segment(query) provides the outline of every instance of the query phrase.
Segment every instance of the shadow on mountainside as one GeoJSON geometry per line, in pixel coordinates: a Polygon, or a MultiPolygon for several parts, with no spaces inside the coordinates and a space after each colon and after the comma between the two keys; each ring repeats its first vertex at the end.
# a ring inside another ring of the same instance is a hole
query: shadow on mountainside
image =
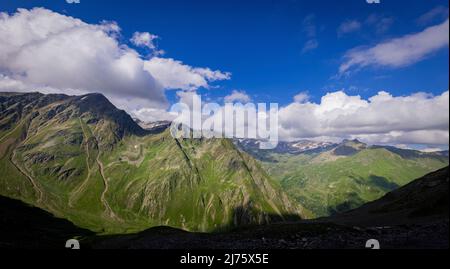
{"type": "Polygon", "coordinates": [[[221,226],[214,229],[213,233],[224,232],[242,229],[246,227],[249,227],[257,225],[267,225],[273,223],[291,222],[300,221],[301,217],[296,214],[277,214],[264,212],[259,210],[252,207],[250,203],[234,208],[232,212],[232,216],[231,220],[227,223],[221,226]]]}
{"type": "MultiPolygon", "coordinates": [[[[203,233],[192,233],[167,227],[156,227],[137,234],[118,236],[95,237],[85,242],[88,247],[95,248],[134,248],[157,249],[302,249],[363,249],[367,240],[374,238],[380,241],[381,248],[420,249],[445,249],[449,247],[449,198],[448,175],[449,171],[447,167],[420,178],[401,188],[389,193],[380,199],[362,206],[359,208],[330,217],[313,220],[306,220],[278,223],[259,225],[246,225],[236,228],[234,223],[228,225],[230,231],[207,234],[203,233]]],[[[245,208],[238,208],[235,212],[235,216],[244,224],[248,221],[245,208]]]]}
{"type": "MultiPolygon", "coordinates": [[[[358,193],[354,192],[350,192],[346,194],[345,201],[333,206],[328,206],[327,211],[328,209],[328,215],[332,217],[346,212],[357,208],[365,204],[366,200],[360,197],[358,193]]],[[[399,188],[399,185],[391,181],[385,177],[374,175],[370,175],[366,180],[366,178],[350,176],[351,179],[361,186],[375,186],[381,190],[385,193],[392,191],[399,188]]]]}
{"type": "Polygon", "coordinates": [[[54,217],[53,215],[41,209],[27,205],[20,201],[0,196],[0,248],[36,249],[57,249],[64,248],[65,244],[68,239],[92,236],[96,234],[86,229],[79,228],[67,220],[54,217]]]}
{"type": "Polygon", "coordinates": [[[449,180],[447,167],[425,176],[401,188],[389,193],[380,199],[344,213],[331,217],[312,220],[297,220],[297,216],[264,214],[247,205],[234,209],[232,221],[212,233],[189,232],[169,227],[154,227],[136,234],[100,236],[76,227],[68,221],[58,219],[39,209],[29,207],[20,202],[6,198],[0,198],[1,233],[0,247],[7,248],[64,248],[65,240],[78,236],[81,241],[81,248],[104,249],[306,249],[363,249],[367,240],[374,238],[380,242],[381,248],[422,249],[445,249],[449,247],[449,180]]]}

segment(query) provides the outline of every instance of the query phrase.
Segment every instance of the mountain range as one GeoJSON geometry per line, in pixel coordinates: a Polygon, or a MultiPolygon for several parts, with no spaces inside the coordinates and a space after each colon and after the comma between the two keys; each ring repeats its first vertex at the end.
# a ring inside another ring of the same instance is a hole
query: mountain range
{"type": "Polygon", "coordinates": [[[430,248],[448,249],[449,183],[449,169],[446,167],[416,180],[387,194],[381,198],[353,210],[330,217],[313,220],[302,220],[294,222],[238,227],[230,231],[217,233],[196,233],[168,227],[154,227],[141,232],[123,235],[101,235],[77,227],[67,220],[56,218],[43,210],[29,206],[21,202],[0,196],[0,247],[19,248],[62,249],[68,238],[78,238],[81,243],[81,248],[108,249],[126,248],[133,249],[141,248],[154,249],[203,249],[207,248],[224,249],[325,249],[348,248],[361,249],[366,247],[367,238],[378,238],[382,249],[397,248],[419,249],[430,248]]]}
{"type": "Polygon", "coordinates": [[[144,130],[125,112],[116,108],[101,94],[91,94],[80,96],[70,96],[58,94],[22,93],[0,93],[0,195],[17,199],[46,210],[58,217],[66,218],[78,226],[102,233],[125,233],[139,231],[153,226],[164,225],[195,231],[215,231],[248,224],[261,224],[278,220],[309,218],[311,213],[295,202],[283,192],[278,182],[271,179],[251,156],[238,150],[229,139],[174,139],[167,129],[144,130]]]}
{"type": "Polygon", "coordinates": [[[243,151],[255,157],[272,178],[279,181],[284,190],[299,203],[312,212],[314,217],[320,217],[327,216],[353,209],[383,196],[388,192],[396,189],[428,173],[447,166],[449,162],[448,151],[433,152],[429,153],[415,150],[397,148],[392,146],[368,145],[357,140],[344,140],[340,143],[332,143],[308,141],[282,142],[274,150],[259,150],[258,141],[252,140],[239,140],[234,143],[243,151]]]}
{"type": "Polygon", "coordinates": [[[164,225],[189,231],[211,232],[229,230],[236,227],[313,218],[339,214],[379,198],[419,177],[448,165],[448,152],[426,153],[387,146],[369,146],[357,140],[345,140],[340,143],[301,141],[279,143],[278,147],[272,150],[259,150],[259,141],[240,139],[175,139],[168,130],[169,122],[146,123],[132,118],[123,110],[118,109],[101,94],[74,96],[59,94],[23,93],[0,93],[0,195],[19,200],[47,211],[57,217],[67,219],[77,226],[102,234],[134,233],[156,226],[164,225]]]}

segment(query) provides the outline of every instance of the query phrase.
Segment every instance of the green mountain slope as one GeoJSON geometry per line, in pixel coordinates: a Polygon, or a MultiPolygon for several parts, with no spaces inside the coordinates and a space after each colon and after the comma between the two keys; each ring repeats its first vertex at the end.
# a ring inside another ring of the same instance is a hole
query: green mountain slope
{"type": "Polygon", "coordinates": [[[379,199],[364,205],[356,209],[333,216],[310,221],[303,221],[244,228],[234,230],[230,232],[209,234],[199,233],[190,233],[164,227],[153,228],[136,234],[111,236],[99,236],[85,242],[95,249],[124,248],[165,249],[176,248],[203,249],[207,248],[224,249],[234,248],[247,249],[363,249],[367,240],[374,237],[380,242],[382,249],[448,249],[449,241],[449,168],[446,167],[416,180],[387,194],[379,199]]]}
{"type": "Polygon", "coordinates": [[[432,223],[446,220],[448,227],[449,207],[449,166],[428,174],[421,178],[415,180],[400,188],[390,192],[381,198],[366,204],[356,209],[348,211],[331,218],[331,221],[347,225],[362,225],[381,226],[396,225],[432,223]]]}
{"type": "Polygon", "coordinates": [[[231,141],[224,139],[201,140],[172,138],[167,130],[157,133],[143,130],[123,111],[117,109],[102,95],[94,94],[79,96],[1,93],[0,101],[0,195],[16,198],[49,211],[59,217],[67,218],[78,226],[105,233],[117,233],[132,232],[159,225],[166,225],[196,231],[210,231],[248,224],[262,223],[294,217],[309,217],[310,213],[294,203],[284,193],[278,183],[271,180],[252,157],[237,150],[231,141]]]}
{"type": "Polygon", "coordinates": [[[358,141],[345,141],[332,149],[318,154],[271,154],[272,161],[263,161],[263,165],[271,176],[279,180],[283,188],[288,194],[314,213],[315,217],[331,215],[358,207],[365,203],[379,198],[388,192],[406,184],[419,177],[448,165],[448,157],[438,154],[399,149],[388,147],[374,146],[370,147],[358,141]]]}

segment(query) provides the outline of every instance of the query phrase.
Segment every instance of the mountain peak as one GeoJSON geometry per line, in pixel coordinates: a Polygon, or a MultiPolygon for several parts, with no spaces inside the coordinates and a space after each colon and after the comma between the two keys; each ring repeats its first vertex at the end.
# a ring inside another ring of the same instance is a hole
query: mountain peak
{"type": "Polygon", "coordinates": [[[367,148],[367,144],[366,144],[362,142],[357,139],[349,140],[350,139],[345,139],[339,144],[341,145],[351,147],[355,149],[363,149],[367,148]]]}
{"type": "Polygon", "coordinates": [[[145,134],[145,130],[140,127],[132,118],[132,117],[123,110],[118,108],[108,100],[109,99],[102,94],[98,93],[91,93],[80,96],[75,96],[71,103],[76,106],[81,114],[87,113],[91,118],[91,122],[98,122],[102,120],[112,123],[110,129],[119,139],[128,134],[141,135],[145,134]]]}
{"type": "Polygon", "coordinates": [[[333,150],[334,154],[338,156],[350,156],[355,154],[362,150],[367,149],[367,144],[363,143],[356,139],[351,140],[345,139],[333,150]]]}
{"type": "Polygon", "coordinates": [[[94,109],[99,111],[104,110],[104,112],[108,112],[108,110],[118,110],[103,94],[97,93],[90,93],[85,95],[79,96],[75,96],[74,102],[79,106],[87,109],[92,110],[94,109]]]}
{"type": "Polygon", "coordinates": [[[34,121],[38,121],[47,122],[53,120],[60,123],[76,119],[81,119],[88,124],[93,124],[97,125],[97,134],[102,142],[109,147],[127,135],[143,135],[147,132],[139,126],[125,111],[117,108],[103,95],[99,93],[91,93],[80,96],[71,96],[63,94],[22,93],[3,93],[0,97],[1,105],[4,111],[0,115],[16,115],[11,123],[6,124],[5,128],[15,121],[19,121],[25,115],[29,113],[34,113],[34,121]]]}
{"type": "MultiPolygon", "coordinates": [[[[10,188],[12,195],[15,189],[26,185],[23,193],[36,205],[42,206],[63,216],[76,216],[76,223],[84,227],[111,233],[144,229],[157,225],[166,225],[196,231],[215,231],[243,225],[260,224],[308,216],[309,212],[289,198],[279,186],[264,172],[253,158],[237,150],[229,139],[174,139],[168,131],[156,133],[155,128],[167,126],[168,122],[158,122],[150,131],[144,131],[125,111],[117,109],[103,95],[90,94],[85,96],[45,95],[39,98],[0,98],[0,106],[7,108],[0,111],[0,125],[6,133],[8,148],[1,152],[0,166],[11,168],[5,174],[22,177],[11,179],[11,184],[19,183],[10,188]],[[9,116],[16,113],[16,117],[9,116]],[[14,132],[15,128],[21,131],[14,132]]],[[[9,186],[1,179],[0,190],[8,190],[9,186]]]]}
{"type": "Polygon", "coordinates": [[[361,144],[366,145],[366,144],[357,139],[343,139],[341,143],[342,144],[361,144]]]}

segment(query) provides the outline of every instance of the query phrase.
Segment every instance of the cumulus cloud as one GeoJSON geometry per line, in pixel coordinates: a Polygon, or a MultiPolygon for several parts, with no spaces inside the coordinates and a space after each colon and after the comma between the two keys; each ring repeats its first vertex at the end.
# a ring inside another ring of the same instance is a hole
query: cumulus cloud
{"type": "MultiPolygon", "coordinates": [[[[342,91],[338,91],[325,94],[318,103],[310,102],[308,92],[301,92],[294,97],[294,102],[279,109],[278,132],[281,140],[289,140],[308,139],[324,141],[339,142],[343,139],[358,139],[370,144],[387,144],[394,145],[425,144],[432,148],[442,148],[448,146],[449,134],[449,90],[437,96],[420,92],[405,96],[394,96],[386,91],[382,91],[367,99],[357,95],[349,95],[342,91]]],[[[160,110],[142,110],[135,113],[141,117],[172,120],[175,114],[160,110]]],[[[194,91],[178,91],[177,96],[180,102],[187,104],[191,110],[195,101],[199,103],[201,96],[194,91]]],[[[244,128],[256,128],[256,122],[248,120],[245,113],[238,113],[245,110],[244,106],[235,106],[232,113],[237,120],[244,123],[244,128]]],[[[218,110],[214,116],[214,120],[223,123],[229,112],[225,112],[225,106],[218,106],[218,110]]],[[[258,115],[267,116],[267,112],[258,111],[258,115]]],[[[240,130],[236,133],[245,134],[245,130],[240,130]]],[[[245,137],[241,135],[236,137],[245,137]]]]}
{"type": "Polygon", "coordinates": [[[155,40],[159,39],[159,36],[152,34],[148,32],[135,32],[130,40],[135,46],[140,47],[144,47],[150,50],[154,56],[163,55],[165,52],[162,50],[158,49],[155,43],[155,40]]]}
{"type": "Polygon", "coordinates": [[[130,114],[135,118],[137,118],[146,122],[165,121],[171,121],[175,119],[177,115],[174,113],[170,112],[165,109],[151,108],[142,108],[140,109],[132,110],[130,114]]]}
{"type": "Polygon", "coordinates": [[[193,107],[193,103],[196,102],[200,103],[201,97],[196,91],[179,91],[175,94],[178,98],[179,99],[178,102],[188,105],[188,107],[192,108],[193,107]]]}
{"type": "Polygon", "coordinates": [[[344,22],[339,26],[337,32],[339,37],[340,36],[353,32],[358,31],[361,29],[361,24],[359,21],[355,20],[348,20],[344,22]]]}
{"type": "Polygon", "coordinates": [[[350,96],[342,91],[338,91],[324,95],[319,104],[309,102],[305,103],[296,102],[280,109],[279,115],[280,119],[280,136],[287,140],[303,138],[309,138],[326,137],[327,139],[358,138],[370,143],[439,144],[448,144],[449,134],[449,92],[447,91],[438,96],[432,96],[422,93],[418,93],[407,96],[394,97],[387,92],[382,91],[366,100],[358,96],[350,96]]]}
{"type": "Polygon", "coordinates": [[[354,69],[363,68],[369,66],[379,66],[395,68],[401,67],[413,64],[425,58],[431,54],[443,48],[448,47],[449,41],[449,19],[438,25],[429,27],[419,33],[406,35],[402,37],[389,40],[372,47],[358,47],[347,52],[344,57],[344,61],[339,68],[339,74],[342,75],[354,69]]]}
{"type": "MultiPolygon", "coordinates": [[[[424,93],[416,93],[406,96],[394,96],[385,91],[381,91],[375,95],[367,99],[357,96],[348,95],[343,90],[329,93],[322,97],[319,103],[310,102],[307,92],[302,92],[295,96],[293,103],[279,109],[278,132],[281,140],[288,140],[307,139],[336,142],[340,142],[343,138],[352,139],[358,139],[370,144],[387,144],[394,145],[425,144],[432,148],[442,148],[448,145],[449,135],[449,92],[445,91],[440,95],[435,96],[424,93]]],[[[244,123],[243,128],[256,129],[256,121],[249,121],[244,112],[245,106],[235,106],[231,113],[225,111],[225,106],[217,106],[217,111],[213,118],[223,126],[225,118],[233,114],[236,120],[244,123]]],[[[144,118],[173,120],[176,115],[162,110],[153,109],[137,111],[133,114],[144,118]]],[[[201,96],[194,91],[177,91],[179,102],[185,103],[191,110],[195,101],[199,103],[201,96]]],[[[242,137],[247,131],[238,129],[236,137],[242,137]]],[[[258,115],[267,117],[267,112],[258,111],[258,115]]]]}
{"type": "Polygon", "coordinates": [[[36,90],[42,88],[49,90],[55,89],[69,94],[83,92],[100,92],[113,99],[127,98],[139,100],[140,103],[150,106],[163,106],[166,102],[163,88],[153,76],[144,70],[144,62],[135,51],[119,44],[114,35],[118,33],[119,29],[115,23],[105,22],[97,25],[87,24],[77,19],[59,14],[43,8],[36,8],[31,10],[20,9],[13,15],[2,13],[0,17],[0,36],[2,40],[0,44],[0,69],[4,75],[2,81],[7,75],[9,81],[13,80],[33,88],[21,88],[25,91],[36,90]]]}
{"type": "Polygon", "coordinates": [[[310,97],[308,93],[309,92],[303,91],[305,92],[300,92],[300,93],[294,96],[294,102],[299,103],[303,103],[308,102],[310,97]]]}
{"type": "Polygon", "coordinates": [[[28,89],[27,85],[22,82],[23,81],[16,80],[2,74],[0,74],[0,91],[8,91],[12,89],[18,91],[25,91],[28,89]]]}
{"type": "Polygon", "coordinates": [[[159,82],[161,82],[164,87],[168,89],[173,89],[194,90],[201,87],[208,88],[209,86],[209,82],[224,80],[228,80],[231,78],[231,74],[227,72],[215,71],[208,68],[195,68],[184,64],[180,61],[169,58],[154,57],[145,63],[145,68],[149,73],[158,78],[159,82]]]}
{"type": "Polygon", "coordinates": [[[400,143],[415,144],[438,145],[448,146],[449,136],[449,132],[440,130],[421,130],[417,131],[393,131],[388,133],[382,134],[374,134],[350,135],[349,138],[352,139],[357,138],[371,144],[393,144],[400,143]]]}
{"type": "MultiPolygon", "coordinates": [[[[163,109],[169,107],[164,91],[169,88],[190,88],[209,87],[208,82],[230,78],[230,74],[203,68],[191,67],[173,59],[165,59],[156,57],[146,60],[138,52],[119,42],[120,28],[115,22],[102,22],[98,24],[88,24],[76,18],[64,15],[42,8],[29,9],[19,9],[14,14],[0,13],[0,91],[40,91],[45,93],[56,92],[71,94],[84,94],[90,92],[99,92],[108,97],[113,103],[129,112],[145,108],[163,109]]],[[[137,46],[143,46],[153,50],[158,50],[153,41],[158,37],[149,33],[136,32],[130,40],[137,46]]]]}
{"type": "Polygon", "coordinates": [[[250,97],[245,91],[233,90],[231,94],[224,97],[224,101],[228,103],[239,102],[243,103],[247,103],[250,102],[251,98],[250,97]]]}
{"type": "Polygon", "coordinates": [[[425,149],[421,149],[420,151],[428,153],[438,152],[444,150],[441,148],[423,148],[425,149]]]}
{"type": "Polygon", "coordinates": [[[148,32],[135,32],[130,40],[133,44],[137,46],[146,47],[153,50],[154,48],[155,50],[156,46],[154,43],[154,40],[158,39],[159,37],[148,32]]]}
{"type": "MultiPolygon", "coordinates": [[[[278,132],[281,140],[288,140],[309,139],[326,141],[339,142],[343,139],[359,139],[370,144],[389,144],[393,145],[406,144],[419,144],[436,145],[431,147],[436,148],[440,146],[448,145],[449,135],[449,90],[437,96],[421,92],[405,96],[395,96],[385,91],[381,91],[366,100],[358,95],[348,95],[343,90],[325,94],[318,103],[311,102],[307,93],[302,92],[295,96],[294,102],[279,109],[278,132]]],[[[199,102],[201,97],[194,91],[179,91],[177,94],[179,101],[186,104],[192,109],[194,100],[199,102]]],[[[237,106],[233,110],[237,121],[244,122],[244,128],[254,128],[256,123],[248,120],[245,113],[237,113],[245,110],[244,106],[237,106]]],[[[229,112],[225,112],[225,106],[218,106],[218,113],[213,117],[219,122],[223,122],[226,116],[230,116],[229,112]]],[[[267,116],[267,112],[258,111],[258,115],[267,116]]]]}

